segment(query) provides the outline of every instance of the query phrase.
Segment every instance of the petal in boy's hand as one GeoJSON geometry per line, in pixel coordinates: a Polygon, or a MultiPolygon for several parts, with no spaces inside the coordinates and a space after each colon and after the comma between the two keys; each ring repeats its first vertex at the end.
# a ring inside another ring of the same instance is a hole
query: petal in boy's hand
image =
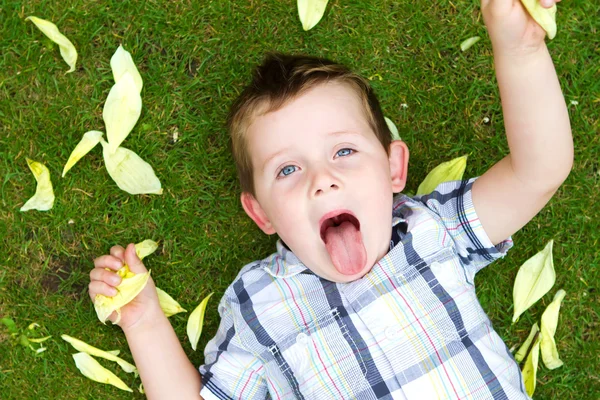
{"type": "Polygon", "coordinates": [[[520,56],[534,53],[544,46],[544,40],[547,32],[533,19],[521,1],[529,1],[538,2],[545,9],[549,9],[562,0],[482,0],[481,5],[483,16],[496,54],[502,54],[520,56]]]}

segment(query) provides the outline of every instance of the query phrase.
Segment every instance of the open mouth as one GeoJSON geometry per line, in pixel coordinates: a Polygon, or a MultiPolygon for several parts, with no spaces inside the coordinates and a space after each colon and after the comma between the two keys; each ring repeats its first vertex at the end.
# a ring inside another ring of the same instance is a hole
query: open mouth
{"type": "Polygon", "coordinates": [[[357,230],[360,231],[360,223],[358,220],[351,212],[342,210],[338,210],[327,214],[321,219],[320,226],[320,236],[324,243],[327,244],[325,232],[331,227],[337,227],[346,222],[352,223],[357,230]]]}

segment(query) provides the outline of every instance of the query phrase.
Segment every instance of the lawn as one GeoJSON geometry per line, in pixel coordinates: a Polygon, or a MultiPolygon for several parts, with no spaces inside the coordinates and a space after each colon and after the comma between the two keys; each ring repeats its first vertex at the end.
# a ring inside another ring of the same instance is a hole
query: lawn
{"type": "MultiPolygon", "coordinates": [[[[41,335],[51,335],[46,352],[36,355],[26,347],[14,346],[5,328],[0,327],[0,395],[1,399],[119,399],[144,398],[84,378],[74,366],[71,347],[60,339],[60,333],[71,335],[103,349],[120,349],[124,358],[132,361],[121,329],[99,323],[86,290],[93,259],[116,245],[150,238],[160,242],[159,250],[145,260],[157,284],[190,311],[210,292],[215,293],[208,306],[203,336],[196,352],[192,350],[185,331],[188,314],[178,314],[170,319],[193,364],[203,363],[202,349],[218,328],[217,301],[243,265],[274,251],[274,239],[263,235],[244,214],[239,202],[239,189],[224,124],[228,108],[248,80],[252,68],[270,50],[318,55],[337,60],[372,80],[386,115],[396,123],[411,152],[408,192],[414,192],[426,173],[438,163],[468,154],[467,176],[478,176],[507,153],[500,100],[494,74],[492,52],[477,1],[331,1],[322,21],[311,31],[303,32],[293,0],[233,1],[22,1],[6,0],[0,6],[0,161],[2,178],[0,217],[0,316],[12,317],[20,328],[38,322],[41,335]],[[142,116],[124,145],[152,164],[164,188],[164,195],[130,195],[118,189],[107,173],[99,147],[93,150],[63,178],[59,176],[70,153],[86,130],[104,130],[102,108],[113,81],[109,60],[120,43],[131,53],[144,80],[142,116]],[[56,196],[55,206],[48,212],[18,210],[35,191],[35,181],[27,166],[26,157],[44,163],[50,170],[56,196]],[[76,70],[70,75],[55,45],[24,18],[31,15],[54,21],[80,52],[76,70]],[[483,39],[463,54],[458,47],[462,40],[477,35],[483,39]]],[[[600,185],[600,2],[566,0],[559,4],[558,35],[549,44],[569,109],[575,144],[575,163],[571,175],[545,209],[514,237],[515,246],[508,256],[483,270],[476,278],[478,295],[494,326],[510,347],[521,343],[558,288],[567,290],[555,338],[564,366],[555,370],[539,369],[535,399],[600,399],[599,211],[596,203],[600,185]],[[557,279],[552,291],[512,326],[512,286],[518,267],[551,239],[555,240],[554,257],[557,279]]],[[[136,389],[140,380],[123,374],[114,364],[101,362],[136,389]]]]}

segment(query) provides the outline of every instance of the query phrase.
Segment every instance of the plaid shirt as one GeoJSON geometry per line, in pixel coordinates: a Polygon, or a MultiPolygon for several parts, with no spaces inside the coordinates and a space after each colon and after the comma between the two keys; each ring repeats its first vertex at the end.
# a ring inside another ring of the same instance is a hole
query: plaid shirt
{"type": "Polygon", "coordinates": [[[217,334],[205,348],[205,364],[200,367],[204,387],[200,394],[206,399],[418,399],[528,399],[518,365],[479,304],[475,294],[474,279],[476,272],[494,260],[503,257],[512,244],[511,238],[496,246],[491,243],[477,217],[471,198],[471,188],[475,179],[443,183],[431,194],[413,198],[402,195],[395,197],[393,212],[393,232],[389,252],[362,278],[349,283],[335,283],[321,278],[313,273],[279,242],[276,253],[265,259],[246,265],[224,295],[218,307],[222,319],[217,334]]]}

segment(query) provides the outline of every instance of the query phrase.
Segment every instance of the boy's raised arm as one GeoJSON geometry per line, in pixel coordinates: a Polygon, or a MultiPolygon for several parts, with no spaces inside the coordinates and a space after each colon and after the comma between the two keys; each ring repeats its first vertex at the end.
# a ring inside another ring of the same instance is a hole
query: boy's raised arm
{"type": "MultiPolygon", "coordinates": [[[[474,183],[472,191],[473,202],[483,228],[494,244],[501,242],[522,227],[538,213],[549,200],[569,174],[573,161],[573,144],[568,113],[551,57],[544,41],[545,32],[529,15],[518,0],[482,0],[482,10],[493,46],[496,74],[500,91],[507,138],[511,153],[496,164],[474,183]]],[[[544,6],[553,5],[555,0],[543,1],[544,6]]]]}

